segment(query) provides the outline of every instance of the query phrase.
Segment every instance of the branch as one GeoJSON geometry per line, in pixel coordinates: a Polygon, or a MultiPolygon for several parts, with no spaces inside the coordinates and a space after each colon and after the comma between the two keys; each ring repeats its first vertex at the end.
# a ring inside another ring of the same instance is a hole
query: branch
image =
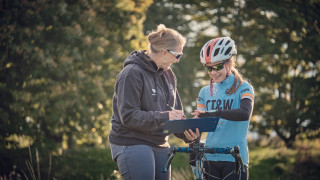
{"type": "Polygon", "coordinates": [[[277,134],[280,138],[286,142],[287,142],[288,139],[281,133],[277,124],[275,122],[275,130],[277,134]]]}
{"type": "Polygon", "coordinates": [[[318,21],[316,19],[313,24],[315,28],[315,29],[320,35],[320,28],[318,26],[318,21]]]}

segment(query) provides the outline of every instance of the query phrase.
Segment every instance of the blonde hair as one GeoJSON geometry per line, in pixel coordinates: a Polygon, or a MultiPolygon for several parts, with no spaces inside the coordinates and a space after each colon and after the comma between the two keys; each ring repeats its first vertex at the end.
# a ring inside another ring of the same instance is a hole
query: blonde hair
{"type": "Polygon", "coordinates": [[[165,25],[161,24],[159,24],[156,31],[153,31],[148,35],[149,49],[152,52],[159,52],[163,50],[164,49],[169,49],[174,51],[178,46],[184,46],[186,42],[186,39],[181,34],[174,30],[170,28],[166,28],[165,25]]]}
{"type": "Polygon", "coordinates": [[[236,56],[232,56],[234,57],[230,58],[230,62],[228,63],[231,63],[231,72],[234,74],[235,78],[233,83],[229,89],[228,89],[226,93],[229,95],[230,95],[236,92],[243,82],[243,77],[236,67],[236,65],[234,61],[235,61],[236,56]]]}

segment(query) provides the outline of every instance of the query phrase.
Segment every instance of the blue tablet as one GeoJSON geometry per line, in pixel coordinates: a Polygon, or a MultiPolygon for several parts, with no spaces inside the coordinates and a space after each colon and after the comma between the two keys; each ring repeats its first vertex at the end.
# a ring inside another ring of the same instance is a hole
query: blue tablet
{"type": "Polygon", "coordinates": [[[211,132],[215,131],[216,128],[220,118],[218,117],[207,117],[205,118],[185,119],[178,120],[174,120],[168,121],[164,124],[163,131],[165,133],[171,134],[172,133],[182,133],[186,130],[190,129],[194,131],[195,131],[196,128],[198,128],[200,132],[211,132]]]}

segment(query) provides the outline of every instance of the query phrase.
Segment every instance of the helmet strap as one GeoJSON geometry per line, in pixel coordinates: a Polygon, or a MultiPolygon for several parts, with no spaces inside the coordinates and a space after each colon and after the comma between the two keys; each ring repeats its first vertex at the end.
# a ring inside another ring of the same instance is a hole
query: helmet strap
{"type": "Polygon", "coordinates": [[[214,80],[210,79],[210,92],[211,98],[213,95],[213,81],[214,80]]]}

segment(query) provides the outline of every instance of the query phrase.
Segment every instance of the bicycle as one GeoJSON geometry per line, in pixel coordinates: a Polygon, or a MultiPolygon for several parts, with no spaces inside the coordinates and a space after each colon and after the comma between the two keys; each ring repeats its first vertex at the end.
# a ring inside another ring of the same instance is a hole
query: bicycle
{"type": "Polygon", "coordinates": [[[174,157],[176,152],[191,153],[195,153],[196,157],[196,171],[195,176],[196,174],[196,180],[203,180],[202,164],[204,160],[204,157],[205,153],[216,154],[230,154],[234,157],[236,162],[235,171],[236,174],[239,175],[241,169],[244,173],[245,171],[244,165],[243,163],[240,154],[240,150],[239,146],[234,146],[234,148],[228,147],[224,148],[206,147],[205,147],[204,143],[196,142],[193,147],[179,147],[175,146],[172,148],[170,148],[170,151],[168,155],[168,159],[165,166],[162,170],[163,173],[166,173],[170,165],[172,160],[174,157]]]}

